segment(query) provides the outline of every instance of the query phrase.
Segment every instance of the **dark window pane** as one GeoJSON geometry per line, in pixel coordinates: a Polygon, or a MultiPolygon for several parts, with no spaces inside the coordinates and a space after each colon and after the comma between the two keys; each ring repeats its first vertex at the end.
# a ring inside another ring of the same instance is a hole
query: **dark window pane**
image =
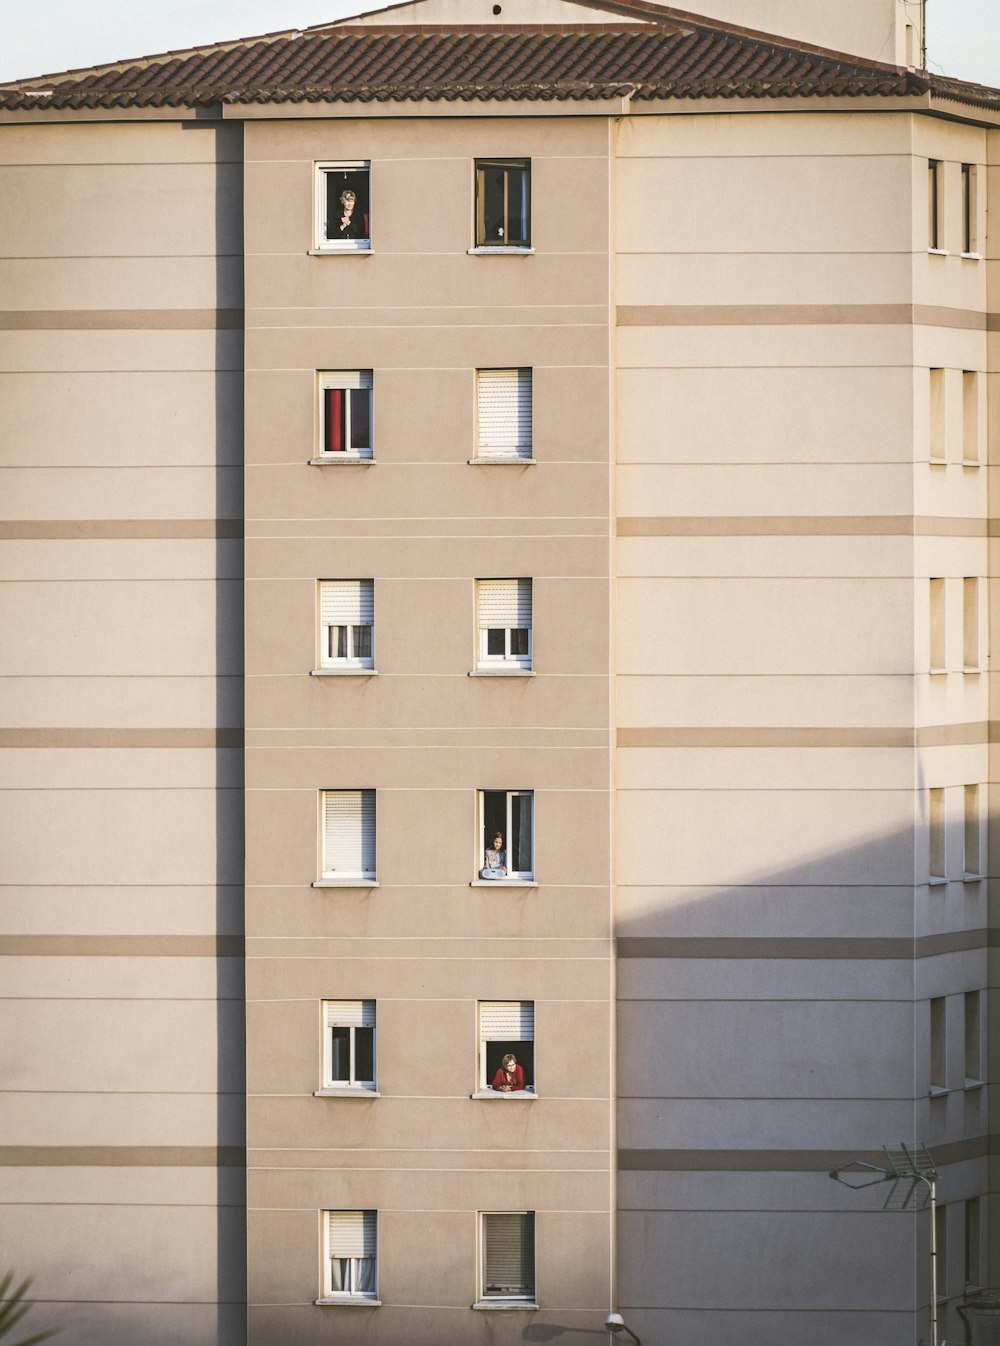
{"type": "Polygon", "coordinates": [[[327,194],[326,237],[330,239],[368,239],[370,232],[369,175],[367,169],[333,169],[325,171],[327,194]],[[354,191],[355,201],[347,226],[342,225],[345,205],[340,198],[345,191],[354,191]]]}
{"type": "Polygon", "coordinates": [[[487,630],[487,653],[492,656],[496,656],[503,657],[505,653],[505,629],[491,629],[487,630]]]}
{"type": "Polygon", "coordinates": [[[485,1043],[486,1062],[485,1077],[487,1086],[491,1085],[497,1071],[500,1067],[503,1056],[512,1052],[524,1071],[526,1088],[534,1085],[533,1041],[499,1041],[485,1043]]]}
{"type": "Polygon", "coordinates": [[[350,1029],[346,1027],[335,1027],[331,1030],[331,1079],[335,1082],[350,1082],[350,1029]]]}
{"type": "Polygon", "coordinates": [[[336,628],[337,640],[336,656],[339,658],[347,658],[347,628],[343,625],[336,628]]]}
{"type": "Polygon", "coordinates": [[[365,625],[353,627],[354,651],[355,658],[371,658],[372,644],[372,634],[370,626],[365,625]]]}
{"type": "Polygon", "coordinates": [[[506,185],[506,171],[499,167],[491,167],[483,170],[483,190],[484,242],[488,244],[502,244],[506,242],[506,214],[505,207],[506,185]]]}
{"type": "Polygon", "coordinates": [[[525,246],[529,244],[530,194],[530,167],[528,161],[520,160],[502,161],[477,161],[477,244],[489,246],[525,246]]]}
{"type": "Polygon", "coordinates": [[[506,834],[506,796],[504,791],[484,791],[484,826],[483,849],[491,848],[494,837],[498,834],[503,838],[505,850],[509,841],[506,834]]]}
{"type": "Polygon", "coordinates": [[[370,1082],[374,1080],[374,1028],[355,1028],[355,1081],[370,1082]]]}
{"type": "Polygon", "coordinates": [[[512,656],[528,656],[528,642],[529,632],[527,628],[513,628],[510,633],[510,652],[512,656]]]}
{"type": "Polygon", "coordinates": [[[533,795],[516,795],[512,801],[512,809],[511,868],[521,872],[532,872],[532,815],[533,795]]]}
{"type": "Polygon", "coordinates": [[[367,449],[371,447],[370,430],[370,411],[371,393],[366,388],[352,391],[351,398],[351,436],[350,447],[354,450],[367,449]]]}

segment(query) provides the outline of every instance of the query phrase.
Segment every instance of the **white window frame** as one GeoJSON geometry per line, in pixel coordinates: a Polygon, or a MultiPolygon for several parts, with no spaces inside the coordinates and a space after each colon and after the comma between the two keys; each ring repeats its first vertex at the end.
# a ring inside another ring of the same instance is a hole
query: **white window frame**
{"type": "Polygon", "coordinates": [[[374,584],[372,579],[320,579],[317,589],[319,650],[317,666],[321,669],[370,670],[374,668],[374,584]],[[354,652],[357,630],[367,627],[370,655],[357,657],[354,652]],[[339,648],[339,638],[332,634],[345,630],[346,653],[343,657],[330,651],[335,642],[339,648]],[[336,607],[341,609],[340,615],[349,616],[352,620],[328,620],[324,612],[336,607]]]}
{"type": "Polygon", "coordinates": [[[314,184],[314,251],[322,253],[354,253],[371,251],[372,214],[372,173],[370,160],[315,161],[314,184]],[[368,173],[369,220],[369,236],[365,239],[330,239],[326,238],[327,212],[327,173],[345,170],[368,173]]]}
{"type": "Polygon", "coordinates": [[[533,460],[533,370],[528,367],[476,369],[476,460],[492,462],[529,462],[533,460]],[[501,414],[490,415],[489,398],[506,400],[501,414]],[[496,422],[502,416],[508,423],[502,431],[488,428],[490,421],[496,422]],[[490,436],[494,436],[498,442],[490,443],[490,436]]]}
{"type": "Polygon", "coordinates": [[[506,879],[496,880],[479,880],[488,884],[510,882],[534,883],[535,826],[534,791],[529,789],[503,790],[483,789],[477,791],[477,860],[476,867],[477,879],[484,866],[486,845],[485,830],[485,797],[487,793],[502,793],[506,796],[505,805],[505,829],[503,833],[508,863],[506,879]],[[531,866],[529,870],[514,870],[511,866],[511,853],[513,802],[514,798],[528,796],[531,801],[531,866]]]}
{"type": "Polygon", "coordinates": [[[487,1055],[487,1044],[500,1041],[530,1041],[532,1045],[532,1079],[530,1084],[526,1083],[525,1091],[517,1091],[529,1097],[536,1096],[538,1068],[535,1023],[535,1004],[534,1000],[509,1001],[483,1000],[477,1002],[477,1031],[479,1043],[478,1093],[500,1097],[514,1097],[498,1093],[492,1089],[492,1078],[488,1078],[487,1055]],[[515,1012],[522,1021],[530,1016],[530,1037],[506,1036],[500,1037],[488,1036],[484,1024],[484,1011],[494,1007],[501,1008],[518,1006],[515,1012]]]}
{"type": "Polygon", "coordinates": [[[320,868],[321,878],[316,886],[374,886],[376,882],[376,867],[377,821],[376,792],[372,789],[324,789],[319,792],[320,868]],[[327,819],[327,801],[330,796],[358,796],[359,833],[354,843],[361,856],[361,868],[340,867],[330,862],[337,858],[329,853],[333,837],[328,838],[327,819]],[[371,869],[363,868],[366,851],[371,859],[371,869]]]}
{"type": "Polygon", "coordinates": [[[534,251],[532,244],[532,162],[529,156],[478,156],[474,161],[474,213],[473,252],[529,253],[534,251]],[[483,176],[490,168],[523,173],[521,194],[523,231],[527,236],[512,243],[499,239],[487,240],[486,233],[485,202],[486,196],[483,176]]]}
{"type": "Polygon", "coordinates": [[[317,371],[316,449],[312,463],[323,464],[373,462],[375,449],[374,422],[374,382],[372,369],[353,370],[327,370],[317,371]],[[329,390],[338,390],[344,393],[346,398],[345,424],[349,427],[351,423],[351,403],[354,397],[367,397],[369,404],[369,442],[367,446],[356,447],[352,445],[342,450],[326,451],[326,402],[325,393],[329,390]]]}
{"type": "Polygon", "coordinates": [[[475,580],[475,592],[477,639],[477,671],[531,671],[533,662],[533,614],[534,600],[532,579],[525,577],[506,577],[501,579],[482,578],[475,580]],[[520,612],[527,606],[527,654],[511,654],[511,631],[526,629],[520,625],[490,626],[484,625],[483,607],[485,595],[485,585],[517,585],[512,602],[515,609],[520,612]],[[490,654],[488,647],[490,630],[504,630],[504,652],[500,654],[490,654]]]}
{"type": "Polygon", "coordinates": [[[374,1210],[323,1210],[321,1215],[322,1279],[322,1298],[317,1302],[326,1304],[349,1303],[377,1305],[379,1268],[378,1245],[378,1212],[374,1210]],[[353,1216],[362,1215],[363,1237],[365,1245],[370,1241],[373,1248],[373,1253],[345,1258],[349,1265],[349,1277],[352,1288],[345,1290],[334,1290],[331,1247],[333,1236],[333,1229],[337,1216],[353,1216]],[[374,1263],[374,1289],[370,1291],[354,1290],[360,1279],[360,1265],[370,1255],[374,1263]]]}
{"type": "Polygon", "coordinates": [[[322,1048],[322,1087],[323,1091],[375,1093],[377,1089],[377,1035],[376,1002],[370,999],[364,1000],[327,999],[321,1002],[322,1048]],[[336,1028],[347,1028],[349,1032],[349,1081],[333,1080],[333,1063],[332,1030],[336,1028]],[[356,1074],[356,1034],[359,1029],[372,1031],[372,1079],[359,1079],[356,1074]]]}
{"type": "Polygon", "coordinates": [[[477,1304],[481,1307],[496,1305],[516,1305],[537,1306],[537,1223],[535,1210],[521,1210],[509,1211],[478,1211],[478,1293],[477,1304]],[[532,1234],[532,1284],[528,1293],[514,1294],[487,1293],[486,1259],[487,1253],[487,1219],[495,1215],[514,1215],[530,1218],[532,1234]]]}

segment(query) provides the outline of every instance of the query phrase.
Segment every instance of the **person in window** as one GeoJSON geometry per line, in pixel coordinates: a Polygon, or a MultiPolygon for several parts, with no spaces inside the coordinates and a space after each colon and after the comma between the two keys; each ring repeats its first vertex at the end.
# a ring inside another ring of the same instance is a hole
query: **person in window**
{"type": "Polygon", "coordinates": [[[502,835],[498,833],[493,838],[492,846],[486,849],[484,857],[484,865],[481,871],[481,878],[489,880],[497,880],[505,878],[507,874],[506,852],[504,848],[502,835]]]}
{"type": "Polygon", "coordinates": [[[504,1055],[492,1083],[493,1090],[506,1093],[525,1090],[525,1079],[523,1067],[517,1063],[514,1054],[509,1053],[504,1055]]]}
{"type": "Polygon", "coordinates": [[[366,239],[368,236],[367,221],[363,213],[357,210],[357,200],[356,193],[348,187],[340,193],[339,200],[341,208],[339,213],[335,211],[329,225],[328,236],[333,239],[354,240],[366,239]]]}

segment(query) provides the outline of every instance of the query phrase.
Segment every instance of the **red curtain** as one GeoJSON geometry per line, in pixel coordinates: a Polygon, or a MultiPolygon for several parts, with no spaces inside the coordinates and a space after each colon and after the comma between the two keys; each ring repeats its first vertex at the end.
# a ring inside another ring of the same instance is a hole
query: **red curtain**
{"type": "Polygon", "coordinates": [[[344,389],[325,389],[325,452],[345,452],[344,415],[344,389]]]}

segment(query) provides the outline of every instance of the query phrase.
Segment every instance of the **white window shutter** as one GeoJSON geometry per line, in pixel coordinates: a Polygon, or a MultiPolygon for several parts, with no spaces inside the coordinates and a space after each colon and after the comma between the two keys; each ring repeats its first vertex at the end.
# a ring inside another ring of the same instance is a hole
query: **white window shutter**
{"type": "Polygon", "coordinates": [[[534,1001],[524,1002],[480,1002],[480,1028],[481,1038],[485,1041],[534,1041],[534,1001]]]}
{"type": "Polygon", "coordinates": [[[338,1000],[323,1002],[325,1028],[342,1027],[352,1027],[371,1028],[375,1026],[375,1000],[338,1000]]]}
{"type": "Polygon", "coordinates": [[[533,1292],[533,1213],[491,1213],[483,1215],[485,1250],[484,1266],[486,1287],[495,1287],[498,1293],[524,1294],[533,1292]]]}
{"type": "Polygon", "coordinates": [[[320,609],[321,623],[326,626],[371,625],[374,620],[373,580],[369,579],[350,580],[320,580],[320,609]]]}
{"type": "Polygon", "coordinates": [[[477,375],[478,444],[480,453],[526,458],[532,457],[532,369],[507,369],[503,370],[479,370],[477,375]]]}
{"type": "Polygon", "coordinates": [[[330,1211],[328,1215],[329,1227],[328,1244],[330,1258],[345,1258],[374,1256],[376,1249],[376,1211],[330,1211]]]}
{"type": "Polygon", "coordinates": [[[530,628],[532,624],[532,580],[528,579],[483,579],[477,581],[478,624],[480,628],[530,628]]]}
{"type": "Polygon", "coordinates": [[[375,876],[375,792],[371,790],[323,791],[323,873],[330,877],[375,876]]]}
{"type": "Polygon", "coordinates": [[[329,371],[320,373],[320,385],[322,389],[333,388],[355,390],[370,390],[373,386],[373,373],[369,370],[364,371],[329,371]]]}

